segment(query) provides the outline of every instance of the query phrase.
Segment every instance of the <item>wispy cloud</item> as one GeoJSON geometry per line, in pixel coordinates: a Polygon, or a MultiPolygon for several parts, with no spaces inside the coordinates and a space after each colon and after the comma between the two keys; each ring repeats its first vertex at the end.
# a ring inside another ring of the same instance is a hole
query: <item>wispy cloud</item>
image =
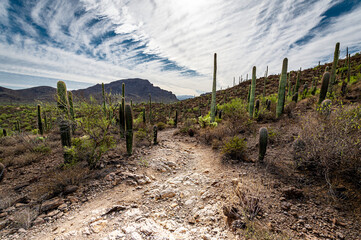
{"type": "MultiPolygon", "coordinates": [[[[156,85],[179,94],[197,94],[211,89],[213,65],[213,53],[218,52],[218,88],[224,88],[233,83],[233,78],[250,73],[253,65],[257,66],[258,76],[262,75],[268,64],[272,73],[278,73],[281,69],[282,58],[289,57],[290,69],[309,68],[321,61],[331,60],[335,42],[340,41],[343,50],[348,45],[353,52],[361,50],[361,37],[358,33],[361,29],[361,7],[358,1],[337,1],[321,0],[317,1],[271,0],[262,1],[174,0],[103,0],[61,1],[39,0],[34,2],[15,2],[1,1],[0,6],[0,34],[0,71],[10,74],[17,74],[82,82],[88,84],[113,81],[118,79],[138,77],[148,79],[156,85]]],[[[0,82],[6,81],[3,75],[0,82]]]]}

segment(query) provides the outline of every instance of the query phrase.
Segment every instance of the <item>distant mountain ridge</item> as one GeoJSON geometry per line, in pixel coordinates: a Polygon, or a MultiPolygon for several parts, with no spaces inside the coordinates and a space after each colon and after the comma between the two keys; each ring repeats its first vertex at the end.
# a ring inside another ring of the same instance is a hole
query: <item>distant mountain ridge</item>
{"type": "MultiPolygon", "coordinates": [[[[121,94],[122,90],[122,84],[125,83],[125,96],[128,101],[132,100],[134,103],[145,102],[149,100],[149,94],[151,94],[153,102],[159,102],[168,103],[178,101],[176,97],[172,92],[164,90],[155,86],[147,80],[143,79],[135,78],[133,79],[127,79],[114,81],[105,85],[105,91],[108,93],[117,94],[121,94]]],[[[3,87],[0,87],[0,101],[3,103],[28,103],[36,101],[41,101],[50,102],[55,101],[56,88],[45,86],[40,86],[31,88],[18,90],[14,90],[3,87]]],[[[84,89],[73,90],[73,96],[81,98],[87,98],[91,95],[100,100],[102,95],[101,83],[84,89]]]]}

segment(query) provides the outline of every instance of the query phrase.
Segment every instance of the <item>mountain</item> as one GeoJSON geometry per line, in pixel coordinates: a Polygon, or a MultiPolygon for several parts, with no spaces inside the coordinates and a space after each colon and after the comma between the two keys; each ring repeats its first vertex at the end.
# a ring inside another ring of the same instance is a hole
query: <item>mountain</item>
{"type": "MultiPolygon", "coordinates": [[[[152,100],[154,102],[159,102],[168,103],[178,101],[176,97],[172,92],[164,90],[151,84],[148,80],[134,78],[136,79],[127,79],[115,81],[105,85],[105,91],[108,93],[117,94],[121,94],[122,90],[122,84],[125,83],[125,96],[128,101],[132,100],[134,103],[145,102],[149,101],[149,94],[151,94],[152,100]]],[[[41,86],[26,89],[16,90],[0,87],[0,102],[5,103],[28,103],[36,101],[41,101],[50,102],[55,101],[56,88],[51,87],[41,86]]],[[[97,84],[86,89],[74,90],[72,91],[74,96],[81,98],[87,98],[91,95],[100,100],[102,97],[102,91],[101,84],[97,84]]]]}
{"type": "Polygon", "coordinates": [[[24,102],[45,101],[55,101],[55,97],[54,96],[56,92],[56,89],[51,87],[43,86],[38,86],[40,87],[36,87],[18,90],[14,90],[2,87],[0,87],[0,101],[5,103],[8,102],[24,102]]]}
{"type": "Polygon", "coordinates": [[[182,100],[184,100],[194,98],[194,96],[192,95],[179,95],[178,94],[177,99],[181,101],[182,100]]]}
{"type": "MultiPolygon", "coordinates": [[[[137,78],[129,79],[119,80],[112,82],[108,84],[104,84],[105,92],[113,94],[122,94],[122,84],[125,83],[125,98],[130,101],[131,100],[136,103],[149,101],[149,94],[151,94],[152,102],[159,102],[168,103],[178,101],[176,97],[172,92],[164,90],[160,88],[155,86],[147,80],[137,78]]],[[[91,95],[100,100],[102,96],[102,91],[101,84],[97,84],[86,89],[76,90],[72,91],[75,96],[88,98],[91,95]]]]}

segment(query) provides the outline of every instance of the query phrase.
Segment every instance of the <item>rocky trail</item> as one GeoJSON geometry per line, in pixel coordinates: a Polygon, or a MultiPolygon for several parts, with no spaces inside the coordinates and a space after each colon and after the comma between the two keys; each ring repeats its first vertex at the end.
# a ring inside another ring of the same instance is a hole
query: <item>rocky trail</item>
{"type": "MultiPolygon", "coordinates": [[[[309,178],[306,185],[301,178],[295,182],[280,175],[271,166],[254,163],[257,154],[255,141],[250,139],[249,154],[250,162],[231,163],[223,161],[220,153],[201,143],[195,138],[175,135],[176,129],[167,129],[158,133],[159,144],[149,147],[142,147],[131,157],[119,162],[117,154],[108,157],[118,164],[113,168],[104,167],[106,174],[88,185],[81,190],[44,202],[41,207],[44,213],[33,222],[33,226],[26,230],[22,228],[13,233],[1,236],[5,239],[120,239],[128,240],[155,239],[212,239],[216,240],[227,239],[359,239],[360,217],[357,211],[350,210],[345,202],[333,203],[325,200],[325,186],[314,184],[309,178]],[[247,209],[256,212],[254,220],[249,222],[244,216],[248,215],[241,209],[247,209]]],[[[267,162],[287,156],[283,149],[272,149],[266,157],[267,162]]]]}
{"type": "Polygon", "coordinates": [[[11,238],[26,239],[232,239],[232,234],[227,230],[222,211],[222,199],[226,198],[225,190],[231,186],[224,186],[230,183],[230,176],[220,169],[224,168],[218,160],[219,156],[215,155],[211,150],[201,146],[194,140],[184,142],[172,134],[174,130],[161,131],[159,138],[160,142],[157,146],[153,146],[150,151],[139,157],[139,163],[142,167],[142,174],[126,173],[119,171],[108,174],[105,179],[109,181],[116,181],[119,175],[130,175],[130,179],[110,189],[91,196],[89,201],[85,203],[77,209],[66,213],[56,221],[34,227],[26,231],[15,234],[11,238]]]}

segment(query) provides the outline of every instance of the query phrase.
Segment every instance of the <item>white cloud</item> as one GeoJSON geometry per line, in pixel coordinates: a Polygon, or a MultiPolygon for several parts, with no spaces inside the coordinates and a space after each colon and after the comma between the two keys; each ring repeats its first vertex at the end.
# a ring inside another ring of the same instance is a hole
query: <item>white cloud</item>
{"type": "MultiPolygon", "coordinates": [[[[213,53],[218,52],[218,89],[233,85],[233,77],[250,74],[253,65],[257,66],[257,75],[262,76],[268,64],[271,74],[280,72],[283,57],[289,57],[289,69],[307,68],[317,64],[319,60],[327,59],[331,60],[335,43],[340,40],[342,46],[348,46],[357,49],[361,49],[361,37],[358,33],[361,29],[361,7],[343,16],[333,19],[327,29],[320,29],[309,43],[301,46],[294,45],[290,50],[291,45],[308,34],[322,19],[321,15],[335,3],[327,0],[312,1],[288,0],[245,1],[233,0],[226,1],[212,0],[139,0],[135,1],[121,0],[82,0],[80,5],[70,1],[39,0],[31,10],[31,19],[38,25],[45,29],[50,38],[44,43],[39,44],[36,39],[40,38],[38,30],[19,15],[16,19],[17,24],[28,33],[26,37],[18,34],[12,36],[13,44],[6,43],[6,36],[0,36],[0,71],[92,83],[108,82],[123,78],[139,77],[148,79],[153,83],[177,94],[194,94],[198,91],[210,91],[213,71],[213,53]],[[159,59],[140,61],[139,54],[154,54],[163,59],[168,59],[181,67],[197,71],[202,76],[190,77],[183,75],[177,70],[164,71],[165,63],[159,59]],[[130,45],[120,44],[131,39],[140,42],[130,45]],[[105,35],[113,30],[117,35],[108,39],[105,35]],[[104,60],[96,60],[93,56],[101,56],[104,60]]],[[[3,10],[8,6],[8,1],[0,1],[0,20],[7,18],[8,12],[3,10]]]]}

